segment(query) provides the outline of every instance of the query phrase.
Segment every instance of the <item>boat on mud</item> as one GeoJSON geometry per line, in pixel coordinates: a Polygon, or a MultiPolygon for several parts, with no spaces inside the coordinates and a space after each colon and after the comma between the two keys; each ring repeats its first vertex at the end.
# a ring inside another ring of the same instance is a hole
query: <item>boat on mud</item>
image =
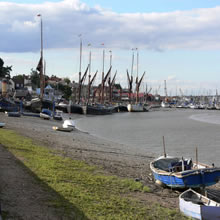
{"type": "Polygon", "coordinates": [[[220,218],[220,203],[217,202],[195,191],[191,189],[189,189],[180,194],[179,199],[179,207],[181,212],[185,215],[192,218],[197,219],[204,219],[219,220],[220,218]]]}
{"type": "Polygon", "coordinates": [[[48,109],[42,109],[41,113],[40,111],[40,116],[41,118],[49,120],[51,118],[52,114],[52,112],[48,109]]]}
{"type": "Polygon", "coordinates": [[[150,162],[150,168],[153,174],[156,183],[162,185],[173,188],[197,188],[209,186],[216,184],[220,179],[220,168],[218,168],[197,162],[193,162],[192,159],[187,159],[168,156],[162,156],[150,162]]]}
{"type": "Polygon", "coordinates": [[[0,128],[3,128],[5,125],[5,123],[0,122],[0,128]]]}

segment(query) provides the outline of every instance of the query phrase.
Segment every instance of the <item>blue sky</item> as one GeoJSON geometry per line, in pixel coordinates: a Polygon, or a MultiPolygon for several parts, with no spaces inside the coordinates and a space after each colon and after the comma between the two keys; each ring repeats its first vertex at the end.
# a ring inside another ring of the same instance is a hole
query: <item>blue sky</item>
{"type": "MultiPolygon", "coordinates": [[[[87,4],[91,7],[93,7],[97,5],[99,5],[104,8],[112,9],[113,11],[121,13],[132,12],[165,12],[179,10],[190,10],[196,8],[209,8],[214,7],[218,5],[220,5],[220,0],[152,0],[154,1],[147,0],[138,0],[134,1],[120,0],[84,0],[83,2],[87,4]]],[[[48,1],[42,0],[10,0],[9,2],[21,3],[32,4],[37,4],[49,1],[52,2],[59,2],[59,0],[46,0],[48,1]]]]}
{"type": "MultiPolygon", "coordinates": [[[[110,49],[113,56],[113,72],[118,71],[116,82],[120,82],[123,86],[127,86],[126,69],[131,69],[131,62],[132,48],[138,48],[139,54],[139,76],[146,70],[147,75],[144,79],[143,88],[147,84],[155,90],[161,85],[160,91],[163,95],[163,83],[166,79],[168,90],[174,94],[177,88],[181,88],[185,93],[215,93],[216,88],[220,90],[220,0],[162,0],[146,1],[88,0],[81,1],[77,0],[52,1],[30,0],[13,0],[9,1],[0,1],[0,29],[5,30],[0,36],[0,55],[7,65],[13,65],[12,75],[21,74],[29,74],[31,68],[36,68],[39,59],[40,37],[40,20],[36,15],[41,12],[44,26],[44,54],[48,75],[56,75],[62,77],[68,77],[74,80],[78,80],[79,60],[79,34],[82,34],[83,48],[83,70],[88,65],[88,56],[90,49],[92,53],[92,72],[101,71],[102,65],[102,51],[104,48],[106,55],[105,64],[106,72],[109,65],[110,49]],[[104,47],[100,45],[104,42],[104,47]],[[92,46],[88,47],[89,42],[92,46]]],[[[100,74],[95,82],[99,84],[100,74]]],[[[135,62],[134,76],[137,68],[135,62]]]]}

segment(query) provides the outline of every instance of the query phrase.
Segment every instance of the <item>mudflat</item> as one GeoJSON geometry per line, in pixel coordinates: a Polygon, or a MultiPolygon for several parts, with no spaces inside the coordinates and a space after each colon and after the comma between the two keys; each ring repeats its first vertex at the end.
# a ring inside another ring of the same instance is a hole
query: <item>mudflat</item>
{"type": "MultiPolygon", "coordinates": [[[[84,133],[76,129],[69,133],[52,130],[52,126],[61,126],[62,122],[58,122],[53,120],[44,120],[39,118],[23,116],[19,118],[8,117],[4,114],[0,112],[0,121],[6,123],[6,128],[16,131],[20,135],[31,138],[36,142],[49,148],[59,150],[66,157],[84,161],[92,165],[96,165],[100,167],[108,174],[112,174],[121,177],[125,177],[137,179],[147,186],[151,188],[151,193],[144,194],[136,193],[132,196],[139,197],[147,205],[156,202],[165,207],[178,209],[178,198],[179,192],[159,187],[155,185],[150,171],[149,164],[153,158],[149,156],[134,155],[123,151],[119,144],[99,138],[93,136],[87,133],[84,133]]],[[[53,206],[45,206],[42,201],[50,199],[53,195],[53,192],[47,194],[42,188],[34,177],[30,175],[28,169],[21,165],[19,158],[16,158],[2,146],[0,145],[1,160],[0,165],[0,176],[1,180],[0,187],[0,197],[3,211],[10,213],[11,219],[63,219],[62,211],[57,212],[53,206]]],[[[81,116],[72,114],[71,117],[74,120],[81,116]]],[[[219,183],[215,187],[219,188],[219,183]]]]}

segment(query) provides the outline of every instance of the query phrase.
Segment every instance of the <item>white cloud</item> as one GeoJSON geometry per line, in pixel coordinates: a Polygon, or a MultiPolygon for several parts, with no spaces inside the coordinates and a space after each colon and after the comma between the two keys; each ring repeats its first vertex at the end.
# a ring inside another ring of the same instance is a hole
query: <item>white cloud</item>
{"type": "Polygon", "coordinates": [[[21,4],[2,2],[0,4],[0,28],[5,31],[1,35],[0,48],[2,52],[14,52],[37,51],[39,44],[39,21],[36,17],[37,13],[42,13],[44,28],[45,47],[50,48],[65,48],[78,46],[78,41],[77,34],[82,33],[84,42],[90,42],[98,47],[103,40],[107,46],[113,48],[130,48],[134,46],[141,48],[156,50],[177,49],[213,49],[220,48],[219,38],[220,30],[220,7],[204,9],[197,9],[190,11],[178,11],[166,13],[125,13],[121,14],[111,11],[107,11],[98,6],[94,8],[90,8],[84,3],[77,0],[65,0],[57,3],[48,2],[40,4],[21,4]]]}

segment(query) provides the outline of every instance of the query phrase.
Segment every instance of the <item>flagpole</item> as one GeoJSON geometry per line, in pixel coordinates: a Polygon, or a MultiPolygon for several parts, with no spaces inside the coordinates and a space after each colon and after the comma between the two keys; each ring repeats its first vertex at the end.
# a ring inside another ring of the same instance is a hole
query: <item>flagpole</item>
{"type": "Polygon", "coordinates": [[[40,34],[41,38],[41,59],[40,57],[41,61],[40,74],[40,98],[43,99],[43,88],[44,90],[43,85],[43,72],[44,68],[43,57],[43,25],[42,16],[41,14],[37,15],[40,17],[41,31],[41,36],[40,34]]]}

